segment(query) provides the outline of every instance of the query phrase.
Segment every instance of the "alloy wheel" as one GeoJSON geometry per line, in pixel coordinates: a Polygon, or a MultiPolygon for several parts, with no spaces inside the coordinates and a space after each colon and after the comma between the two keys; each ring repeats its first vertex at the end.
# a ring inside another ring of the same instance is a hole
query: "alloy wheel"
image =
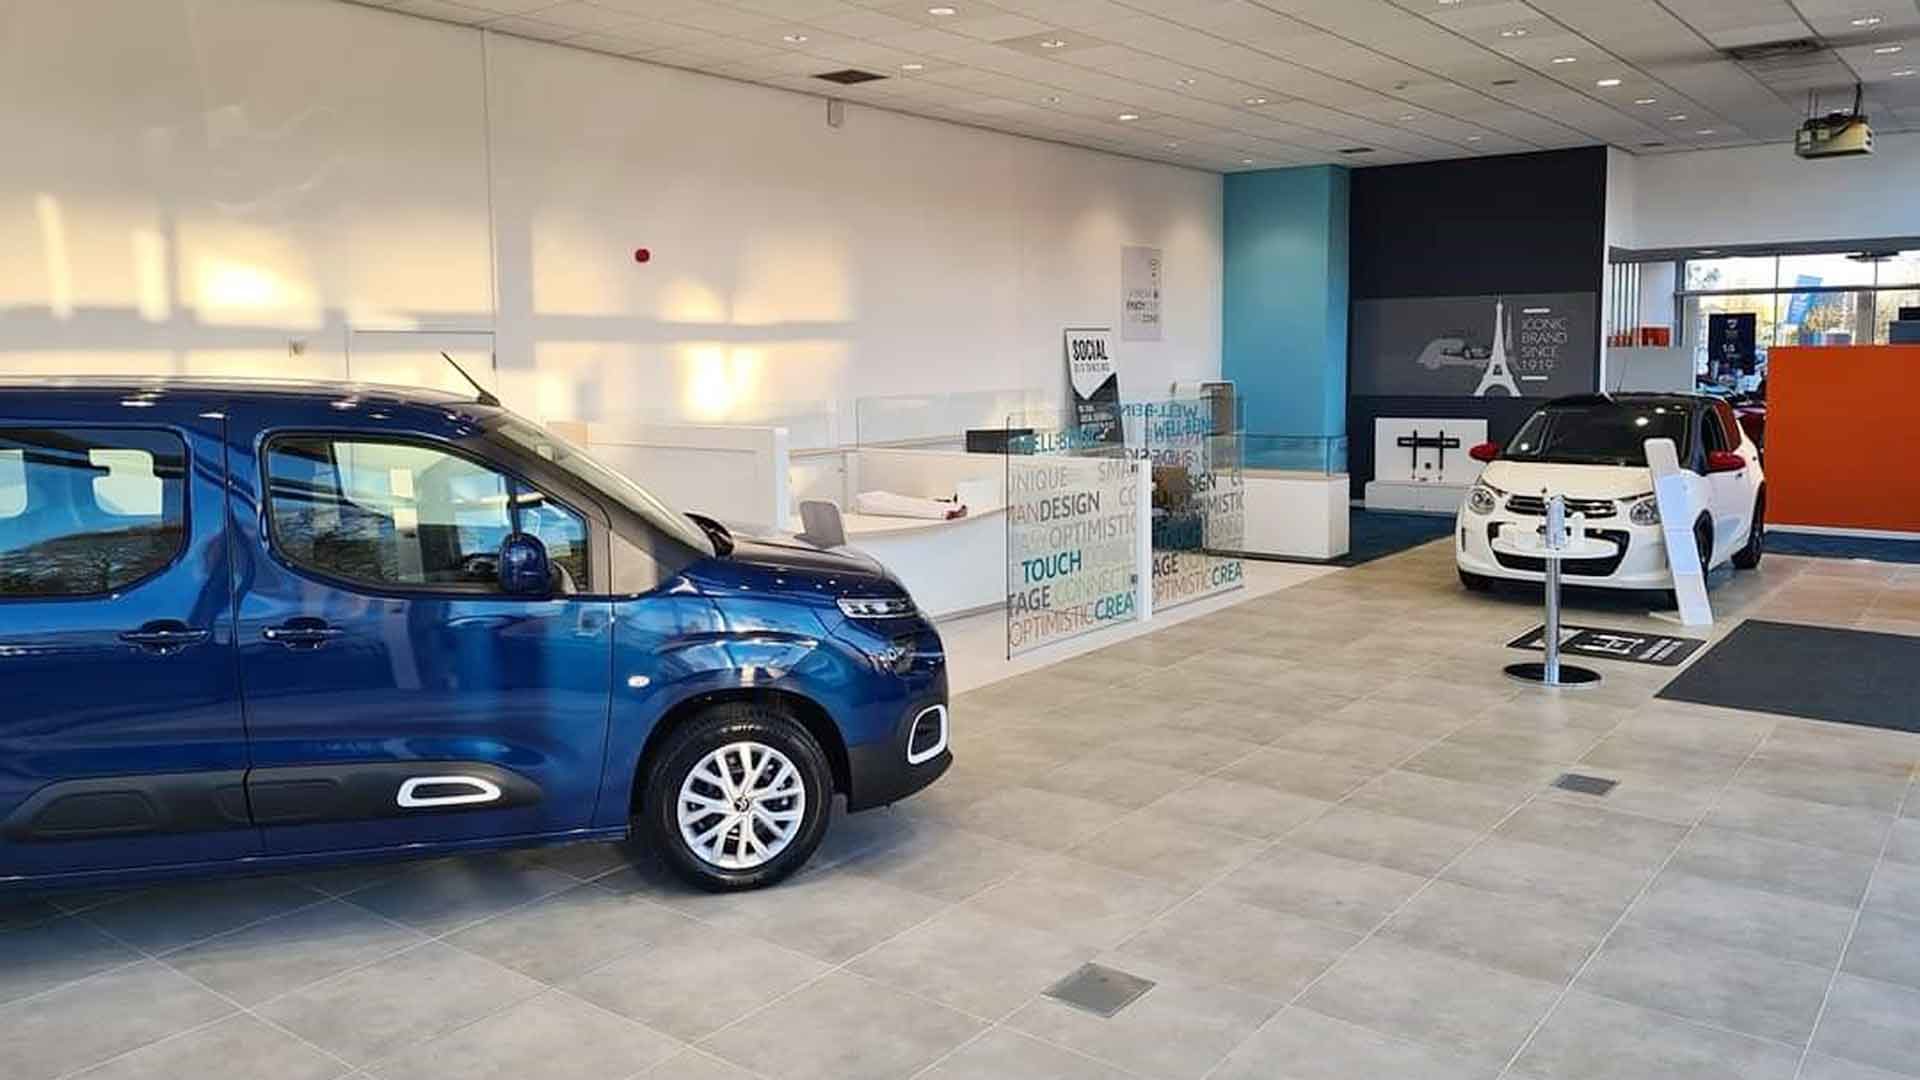
{"type": "Polygon", "coordinates": [[[725,870],[750,870],[765,865],[786,849],[798,833],[806,811],[806,792],[801,772],[783,752],[759,742],[744,741],[725,744],[704,756],[687,774],[679,789],[677,819],[682,838],[698,859],[725,870]]]}

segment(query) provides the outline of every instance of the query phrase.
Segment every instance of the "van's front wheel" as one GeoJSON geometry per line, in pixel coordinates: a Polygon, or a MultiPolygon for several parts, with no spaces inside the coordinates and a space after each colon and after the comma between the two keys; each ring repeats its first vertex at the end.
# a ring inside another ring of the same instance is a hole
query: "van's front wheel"
{"type": "Polygon", "coordinates": [[[696,886],[713,891],[748,890],[777,882],[802,866],[824,838],[832,796],[831,771],[823,751],[803,726],[777,709],[757,703],[738,702],[720,705],[701,713],[672,734],[655,761],[643,793],[642,816],[649,839],[677,874],[696,886]]]}

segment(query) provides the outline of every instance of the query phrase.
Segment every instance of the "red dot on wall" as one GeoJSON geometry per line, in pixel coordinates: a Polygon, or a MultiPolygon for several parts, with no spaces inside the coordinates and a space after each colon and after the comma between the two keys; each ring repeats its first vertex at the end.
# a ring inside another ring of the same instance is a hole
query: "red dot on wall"
{"type": "Polygon", "coordinates": [[[645,263],[649,262],[652,256],[649,249],[643,247],[635,249],[634,254],[634,260],[638,263],[645,263]]]}

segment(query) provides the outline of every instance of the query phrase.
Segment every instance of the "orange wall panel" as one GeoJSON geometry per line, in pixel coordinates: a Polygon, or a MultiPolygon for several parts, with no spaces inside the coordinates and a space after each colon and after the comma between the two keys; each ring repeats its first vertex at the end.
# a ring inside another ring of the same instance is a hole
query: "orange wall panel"
{"type": "Polygon", "coordinates": [[[1769,351],[1767,436],[1764,466],[1767,479],[1769,519],[1772,523],[1920,532],[1920,345],[1837,347],[1777,347],[1769,351]]]}

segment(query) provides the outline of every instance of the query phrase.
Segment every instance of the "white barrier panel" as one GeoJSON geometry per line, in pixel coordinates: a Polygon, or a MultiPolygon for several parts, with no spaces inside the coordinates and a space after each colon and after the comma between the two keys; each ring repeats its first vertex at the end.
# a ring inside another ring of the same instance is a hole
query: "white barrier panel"
{"type": "Polygon", "coordinates": [[[788,530],[790,513],[788,432],[785,428],[720,425],[641,425],[617,428],[595,424],[588,427],[588,445],[595,457],[623,473],[676,508],[706,515],[750,534],[770,534],[788,530]]]}
{"type": "Polygon", "coordinates": [[[1713,621],[1699,552],[1692,527],[1697,515],[1678,461],[1676,444],[1670,438],[1646,440],[1645,452],[1654,481],[1656,501],[1660,513],[1669,565],[1675,584],[1675,592],[1682,624],[1690,626],[1710,625],[1713,621]]]}

